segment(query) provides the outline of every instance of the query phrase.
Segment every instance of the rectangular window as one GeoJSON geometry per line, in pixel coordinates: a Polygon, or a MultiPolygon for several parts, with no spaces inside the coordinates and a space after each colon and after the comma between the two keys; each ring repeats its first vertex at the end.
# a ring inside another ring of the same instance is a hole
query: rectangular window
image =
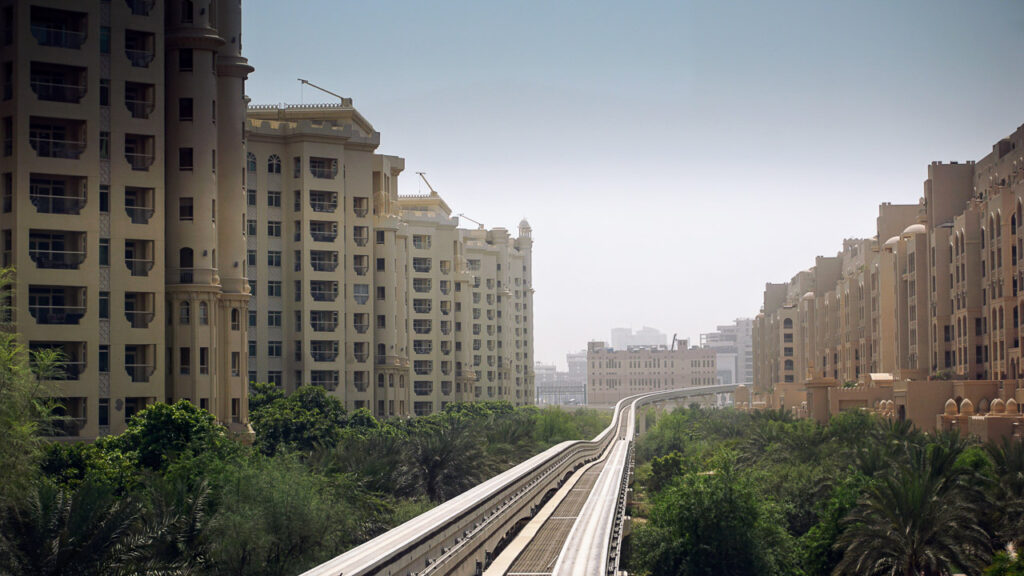
{"type": "Polygon", "coordinates": [[[256,206],[256,202],[257,192],[255,189],[247,189],[247,204],[250,206],[256,206]]]}
{"type": "Polygon", "coordinates": [[[268,207],[281,207],[281,191],[268,191],[267,193],[268,207]]]}
{"type": "Polygon", "coordinates": [[[178,121],[193,121],[193,98],[179,98],[178,115],[178,121]]]}
{"type": "Polygon", "coordinates": [[[257,351],[257,340],[248,340],[248,353],[249,357],[256,357],[257,351]]]}
{"type": "Polygon", "coordinates": [[[110,266],[110,238],[101,238],[99,242],[99,262],[100,266],[110,266]]]}
{"type": "Polygon", "coordinates": [[[280,327],[282,315],[281,311],[267,311],[267,325],[270,327],[280,327]]]}
{"type": "Polygon", "coordinates": [[[181,347],[179,350],[179,374],[184,375],[190,375],[191,359],[191,349],[188,347],[181,347]]]}
{"type": "Polygon", "coordinates": [[[257,254],[256,250],[250,249],[247,252],[247,265],[251,267],[255,267],[257,265],[256,260],[257,262],[257,254]]]}
{"type": "Polygon", "coordinates": [[[179,49],[179,71],[193,71],[193,49],[179,49]]]}
{"type": "Polygon", "coordinates": [[[109,319],[110,317],[109,307],[110,299],[110,291],[101,291],[99,294],[99,319],[109,319]]]}
{"type": "Polygon", "coordinates": [[[248,327],[256,327],[257,323],[257,314],[255,310],[248,310],[248,327]]]}
{"type": "Polygon", "coordinates": [[[109,426],[109,398],[100,398],[98,404],[99,411],[98,418],[98,422],[99,426],[109,426]]]}
{"type": "Polygon", "coordinates": [[[376,244],[382,245],[385,244],[385,232],[383,231],[376,231],[376,244]]]}
{"type": "Polygon", "coordinates": [[[188,171],[193,170],[193,148],[189,147],[181,147],[179,150],[179,170],[188,171]]]}
{"type": "Polygon", "coordinates": [[[193,198],[189,197],[181,197],[179,200],[179,221],[192,221],[194,216],[193,207],[193,198]]]}
{"type": "Polygon", "coordinates": [[[236,351],[231,353],[231,376],[236,377],[240,376],[240,353],[236,351]]]}
{"type": "Polygon", "coordinates": [[[101,159],[108,160],[110,159],[110,132],[106,131],[101,131],[99,134],[99,154],[101,159]]]}
{"type": "Polygon", "coordinates": [[[267,349],[269,357],[280,357],[282,352],[282,341],[268,341],[268,349],[267,349]]]}
{"type": "Polygon", "coordinates": [[[110,54],[111,50],[110,35],[111,31],[110,27],[106,26],[101,26],[100,31],[100,50],[102,54],[110,54]]]}
{"type": "Polygon", "coordinates": [[[268,296],[276,297],[280,297],[282,293],[282,281],[268,281],[268,288],[267,292],[268,296]]]}
{"type": "Polygon", "coordinates": [[[110,79],[106,78],[100,78],[100,106],[110,106],[110,79]]]}
{"type": "Polygon", "coordinates": [[[268,225],[267,230],[268,236],[273,237],[281,237],[281,221],[268,221],[268,225]]]}
{"type": "Polygon", "coordinates": [[[200,347],[199,352],[199,370],[200,374],[209,374],[209,347],[200,347]]]}
{"type": "Polygon", "coordinates": [[[281,267],[281,251],[268,251],[267,254],[268,259],[267,260],[268,266],[275,267],[281,267]]]}
{"type": "Polygon", "coordinates": [[[110,345],[99,345],[99,372],[104,373],[110,373],[110,357],[109,359],[110,345]]]}
{"type": "Polygon", "coordinates": [[[257,221],[251,219],[247,221],[247,236],[255,236],[257,232],[257,221]]]}
{"type": "Polygon", "coordinates": [[[101,184],[100,186],[99,209],[101,213],[110,213],[109,203],[110,195],[109,185],[101,184]]]}

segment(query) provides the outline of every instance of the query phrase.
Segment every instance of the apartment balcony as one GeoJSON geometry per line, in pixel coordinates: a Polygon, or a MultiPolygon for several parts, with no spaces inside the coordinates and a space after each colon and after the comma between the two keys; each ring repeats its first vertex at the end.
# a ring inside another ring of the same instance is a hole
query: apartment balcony
{"type": "Polygon", "coordinates": [[[440,349],[441,353],[446,356],[451,354],[451,343],[447,341],[443,341],[445,342],[441,342],[440,349]]]}
{"type": "Polygon", "coordinates": [[[54,437],[75,437],[80,435],[82,430],[88,422],[87,415],[87,397],[65,397],[58,400],[52,414],[54,418],[50,429],[46,432],[54,437]]]}
{"type": "Polygon", "coordinates": [[[451,312],[451,302],[447,301],[442,301],[439,308],[442,315],[448,316],[451,312]]]}
{"type": "Polygon", "coordinates": [[[316,332],[335,332],[338,326],[338,313],[335,311],[310,311],[310,325],[312,330],[316,332]]]}
{"type": "Polygon", "coordinates": [[[82,287],[30,285],[29,290],[29,312],[38,325],[77,325],[86,312],[86,289],[82,287]]]}
{"type": "Polygon", "coordinates": [[[125,370],[132,382],[138,383],[143,382],[149,382],[155,370],[155,346],[151,345],[125,345],[125,370]]]}
{"type": "Polygon", "coordinates": [[[335,251],[328,251],[312,250],[310,253],[310,263],[313,271],[322,272],[332,272],[336,270],[338,266],[338,253],[335,251]]]}
{"type": "Polygon", "coordinates": [[[433,371],[433,362],[428,360],[426,361],[418,360],[414,362],[414,370],[415,374],[420,375],[430,375],[433,371]]]}
{"type": "Polygon", "coordinates": [[[30,87],[40,101],[71,103],[79,103],[87,92],[86,68],[47,63],[32,62],[30,73],[30,87]]]}
{"type": "Polygon", "coordinates": [[[33,116],[30,121],[29,144],[40,158],[77,159],[86,150],[85,131],[85,122],[80,120],[72,120],[56,118],[37,117],[33,116]]]}
{"type": "Polygon", "coordinates": [[[441,373],[446,376],[452,374],[452,367],[450,361],[442,361],[440,367],[441,373]]]}
{"type": "Polygon", "coordinates": [[[356,246],[363,247],[368,244],[369,237],[368,228],[364,226],[357,226],[353,228],[353,240],[356,246]]]}
{"type": "Polygon", "coordinates": [[[413,320],[413,331],[417,334],[430,334],[432,330],[432,324],[430,320],[413,320]]]}
{"type": "Polygon", "coordinates": [[[43,379],[58,381],[78,381],[86,368],[86,342],[62,341],[30,341],[28,349],[32,352],[38,352],[44,350],[56,350],[60,356],[60,364],[55,373],[43,375],[43,379]]]}
{"type": "Polygon", "coordinates": [[[148,224],[155,212],[154,203],[155,190],[150,188],[126,187],[125,192],[125,210],[130,220],[134,224],[148,224]]]}
{"type": "Polygon", "coordinates": [[[314,212],[325,213],[333,213],[337,210],[338,202],[338,197],[337,192],[310,190],[309,195],[310,207],[314,212]]]}
{"type": "Polygon", "coordinates": [[[311,282],[310,293],[313,300],[319,302],[333,302],[337,300],[339,294],[337,281],[327,281],[315,280],[311,282]]]}
{"type": "Polygon", "coordinates": [[[360,392],[365,392],[368,386],[369,382],[368,373],[365,371],[357,371],[353,373],[353,384],[356,389],[360,392]]]}
{"type": "Polygon", "coordinates": [[[80,50],[87,37],[87,17],[86,13],[32,6],[31,11],[31,31],[32,35],[40,46],[54,47],[80,50]]]}
{"type": "Polygon", "coordinates": [[[337,239],[338,233],[337,222],[310,221],[309,225],[311,238],[317,242],[333,242],[337,239]]]}
{"type": "Polygon", "coordinates": [[[432,267],[431,259],[427,258],[417,258],[419,257],[413,259],[413,268],[415,272],[422,273],[428,273],[431,271],[432,267]]]}
{"type": "Polygon", "coordinates": [[[310,354],[313,360],[317,362],[332,362],[337,360],[339,353],[338,341],[322,340],[314,340],[310,342],[310,354]]]}
{"type": "Polygon", "coordinates": [[[155,87],[151,84],[146,84],[134,82],[125,82],[125,104],[132,117],[145,119],[150,117],[155,107],[155,87]]]}
{"type": "Polygon", "coordinates": [[[356,361],[361,363],[368,361],[368,352],[364,351],[359,352],[354,352],[353,356],[356,361]]]}
{"type": "Polygon", "coordinates": [[[443,335],[449,335],[451,332],[451,322],[442,320],[440,328],[443,335]]]}
{"type": "Polygon", "coordinates": [[[309,167],[310,173],[314,178],[323,179],[335,179],[338,173],[338,160],[333,158],[309,157],[309,167]]]}
{"type": "Polygon", "coordinates": [[[369,267],[369,257],[365,255],[357,255],[353,257],[353,269],[356,274],[360,276],[364,276],[368,273],[369,267]]]}
{"type": "Polygon", "coordinates": [[[355,216],[360,217],[365,217],[368,213],[368,208],[369,204],[367,198],[359,197],[353,199],[353,212],[355,216]]]}
{"type": "Polygon", "coordinates": [[[84,232],[73,232],[42,230],[32,230],[29,235],[29,256],[39,269],[77,270],[84,261],[86,257],[85,245],[86,237],[84,232]]]}
{"type": "Polygon", "coordinates": [[[148,68],[155,58],[155,36],[151,33],[133,30],[125,30],[125,54],[132,66],[142,68],[148,68]]]}
{"type": "Polygon", "coordinates": [[[149,327],[155,316],[154,305],[155,300],[153,293],[138,292],[125,292],[124,312],[125,316],[131,328],[145,329],[149,327]]]}
{"type": "Polygon", "coordinates": [[[369,314],[363,313],[357,313],[353,315],[353,326],[356,332],[360,334],[363,334],[367,332],[369,328],[369,314]]]}
{"type": "Polygon", "coordinates": [[[155,4],[155,0],[126,0],[126,2],[133,15],[148,16],[152,10],[155,4]]]}
{"type": "Polygon", "coordinates": [[[148,171],[154,162],[155,158],[154,153],[155,148],[154,137],[150,135],[130,134],[125,134],[125,158],[133,170],[140,171],[148,171]]]}
{"type": "Polygon", "coordinates": [[[449,274],[451,270],[451,262],[446,260],[440,262],[439,267],[440,272],[445,275],[449,274]]]}
{"type": "Polygon", "coordinates": [[[125,241],[125,264],[132,276],[136,276],[147,277],[154,266],[153,249],[154,244],[152,240],[139,240],[129,239],[125,241]]]}
{"type": "Polygon", "coordinates": [[[29,198],[37,212],[43,214],[53,214],[78,215],[87,203],[87,178],[70,176],[42,174],[33,173],[30,177],[29,198]]]}
{"type": "Polygon", "coordinates": [[[449,295],[451,291],[451,282],[446,280],[442,280],[439,285],[440,291],[443,295],[449,295]]]}
{"type": "Polygon", "coordinates": [[[430,354],[432,351],[432,342],[428,341],[424,341],[423,343],[418,345],[414,345],[413,349],[416,354],[430,354]]]}
{"type": "Polygon", "coordinates": [[[426,314],[432,312],[432,301],[428,299],[415,299],[413,306],[415,312],[417,313],[426,314]]]}
{"type": "Polygon", "coordinates": [[[332,391],[336,390],[340,383],[339,371],[334,370],[312,370],[310,374],[310,385],[322,387],[328,391],[332,391]]]}

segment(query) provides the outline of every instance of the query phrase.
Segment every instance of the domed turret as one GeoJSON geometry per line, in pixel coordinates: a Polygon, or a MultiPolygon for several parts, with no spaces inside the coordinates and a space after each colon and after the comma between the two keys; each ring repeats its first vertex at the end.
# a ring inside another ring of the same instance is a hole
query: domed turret
{"type": "Polygon", "coordinates": [[[944,414],[948,416],[954,416],[958,414],[958,408],[956,403],[954,399],[951,398],[946,401],[944,409],[944,414]]]}
{"type": "Polygon", "coordinates": [[[960,408],[960,413],[963,415],[973,415],[975,412],[974,404],[969,398],[965,398],[961,403],[960,408]]]}
{"type": "Polygon", "coordinates": [[[903,235],[910,235],[923,234],[927,231],[923,224],[914,224],[909,226],[903,231],[903,235]]]}
{"type": "Polygon", "coordinates": [[[1006,401],[1005,405],[1005,409],[1006,413],[1011,414],[1018,414],[1018,404],[1014,398],[1011,398],[1006,401]]]}
{"type": "Polygon", "coordinates": [[[519,237],[531,237],[532,229],[526,218],[523,218],[519,224],[519,237]]]}
{"type": "Polygon", "coordinates": [[[994,414],[1005,414],[1006,408],[1004,401],[999,398],[995,398],[991,403],[990,411],[994,414]]]}

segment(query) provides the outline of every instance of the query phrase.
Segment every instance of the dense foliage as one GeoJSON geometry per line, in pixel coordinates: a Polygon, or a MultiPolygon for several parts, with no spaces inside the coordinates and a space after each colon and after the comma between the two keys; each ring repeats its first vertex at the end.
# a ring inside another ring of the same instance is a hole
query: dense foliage
{"type": "MultiPolygon", "coordinates": [[[[210,414],[185,401],[172,405],[156,404],[133,416],[125,433],[90,443],[42,443],[52,407],[38,402],[39,391],[25,354],[11,337],[0,342],[0,451],[0,574],[146,574],[273,575],[298,573],[382,532],[561,440],[593,437],[608,423],[610,415],[582,409],[572,413],[555,409],[515,408],[506,403],[451,404],[442,413],[421,418],[378,421],[366,409],[347,413],[338,400],[316,387],[303,387],[287,397],[273,386],[255,385],[250,408],[256,443],[250,447],[229,436],[210,414]]],[[[34,365],[47,367],[45,357],[34,365]]]]}
{"type": "Polygon", "coordinates": [[[732,410],[706,410],[693,406],[664,415],[639,442],[633,513],[636,527],[627,544],[630,573],[666,575],[950,575],[955,573],[1009,575],[1024,573],[1024,568],[1012,553],[1024,538],[1024,448],[1018,439],[982,445],[953,434],[925,435],[906,423],[891,422],[862,412],[844,412],[824,426],[780,412],[744,413],[732,410]]]}

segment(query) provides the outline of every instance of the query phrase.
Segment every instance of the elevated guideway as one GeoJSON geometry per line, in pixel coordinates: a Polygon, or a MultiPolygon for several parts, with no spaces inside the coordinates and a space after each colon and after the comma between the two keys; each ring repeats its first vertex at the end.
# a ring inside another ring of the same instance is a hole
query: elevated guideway
{"type": "Polygon", "coordinates": [[[735,384],[678,389],[639,395],[623,399],[616,405],[612,423],[593,440],[563,442],[413,519],[307,572],[302,576],[407,575],[436,575],[529,574],[533,576],[552,574],[613,574],[617,569],[628,474],[632,464],[631,453],[638,407],[655,403],[733,391],[735,384]]]}

